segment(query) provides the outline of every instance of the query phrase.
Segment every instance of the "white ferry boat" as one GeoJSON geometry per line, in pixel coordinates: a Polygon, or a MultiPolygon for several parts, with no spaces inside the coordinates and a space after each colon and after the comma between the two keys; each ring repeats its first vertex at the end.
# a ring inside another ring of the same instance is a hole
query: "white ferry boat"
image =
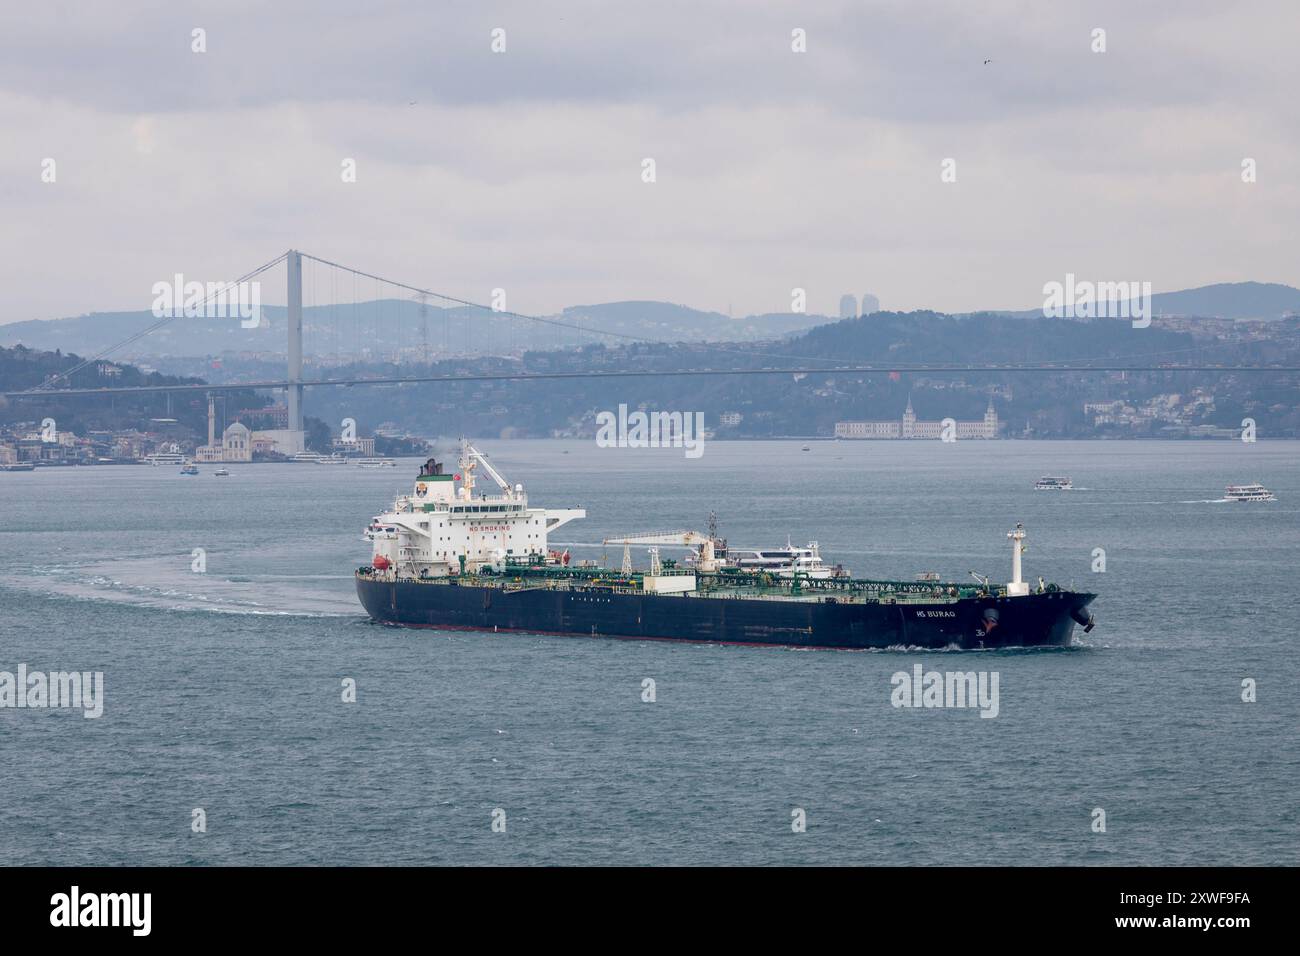
{"type": "Polygon", "coordinates": [[[155,452],[146,456],[143,461],[153,466],[168,465],[181,465],[185,463],[185,459],[183,455],[177,453],[155,452]]]}
{"type": "Polygon", "coordinates": [[[356,465],[363,468],[371,468],[396,467],[396,462],[388,458],[362,458],[354,460],[356,465]]]}
{"type": "Polygon", "coordinates": [[[753,573],[767,573],[779,578],[792,578],[796,575],[812,579],[826,579],[848,576],[849,572],[842,567],[827,565],[820,556],[818,542],[812,541],[805,547],[794,547],[788,542],[784,548],[768,550],[748,550],[732,549],[728,552],[723,566],[753,573]]]}
{"type": "Polygon", "coordinates": [[[1225,496],[1226,500],[1247,502],[1262,501],[1275,501],[1277,497],[1260,483],[1227,486],[1225,496]]]}
{"type": "Polygon", "coordinates": [[[314,464],[323,465],[348,465],[349,459],[340,455],[329,455],[331,456],[318,455],[314,464]]]}
{"type": "Polygon", "coordinates": [[[324,456],[318,453],[310,452],[302,452],[296,454],[289,458],[289,462],[294,463],[316,463],[321,460],[324,456]]]}
{"type": "Polygon", "coordinates": [[[1035,484],[1035,490],[1073,490],[1072,479],[1067,476],[1042,476],[1035,484]]]}

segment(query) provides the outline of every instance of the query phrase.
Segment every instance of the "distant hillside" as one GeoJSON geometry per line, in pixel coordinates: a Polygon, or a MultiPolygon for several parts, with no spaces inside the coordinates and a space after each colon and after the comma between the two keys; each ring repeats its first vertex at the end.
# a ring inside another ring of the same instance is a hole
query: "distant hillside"
{"type": "MultiPolygon", "coordinates": [[[[47,416],[55,418],[61,430],[84,434],[89,429],[149,428],[151,419],[173,419],[197,434],[206,427],[206,400],[200,392],[178,395],[170,399],[162,393],[124,393],[107,401],[101,396],[70,397],[53,393],[37,399],[0,398],[0,425],[15,422],[38,421],[47,416]]],[[[35,389],[56,373],[68,373],[82,362],[76,354],[38,351],[22,347],[0,348],[0,391],[35,389]]],[[[127,387],[202,383],[199,379],[146,373],[128,364],[97,361],[71,374],[62,387],[127,387]]],[[[253,402],[260,403],[251,392],[232,392],[223,397],[235,408],[244,407],[253,402]]]]}
{"type": "MultiPolygon", "coordinates": [[[[897,419],[910,399],[921,418],[980,419],[992,396],[1008,437],[1179,437],[1190,427],[1236,428],[1249,415],[1269,437],[1300,437],[1300,403],[1294,374],[1247,375],[1162,370],[1047,374],[994,372],[906,372],[906,366],[924,363],[991,364],[1088,362],[1133,367],[1178,364],[1300,364],[1300,318],[1267,324],[1265,328],[1209,338],[1157,326],[1137,330],[1125,320],[1079,321],[987,315],[959,317],[927,312],[885,313],[823,325],[778,344],[596,346],[579,350],[528,353],[520,360],[498,358],[436,363],[433,373],[451,375],[496,371],[542,373],[637,369],[644,377],[497,381],[470,380],[449,384],[310,390],[309,410],[327,422],[353,416],[359,423],[391,421],[415,433],[533,436],[594,434],[595,413],[625,404],[632,408],[700,411],[720,437],[831,436],[838,420],[897,419]],[[870,364],[881,372],[766,375],[678,376],[675,372],[700,368],[769,369],[870,364]],[[1116,401],[1155,408],[1141,423],[1098,427],[1084,410],[1085,404],[1116,401]]],[[[383,364],[323,370],[335,378],[400,375],[397,366],[383,364]]]]}
{"type": "MultiPolygon", "coordinates": [[[[446,308],[405,299],[381,299],[339,305],[307,306],[304,310],[304,354],[309,357],[370,361],[397,355],[405,362],[460,356],[517,355],[526,350],[564,349],[600,343],[613,346],[627,341],[627,337],[664,342],[753,342],[779,340],[837,322],[834,318],[813,314],[772,313],[734,318],[677,304],[653,301],[629,301],[573,306],[547,318],[574,328],[528,321],[469,307],[446,308]],[[604,337],[585,328],[612,332],[604,337]]],[[[262,327],[245,330],[237,319],[178,318],[114,355],[137,362],[166,357],[200,357],[245,352],[284,354],[286,347],[286,310],[280,306],[264,306],[262,327]]],[[[1300,289],[1273,283],[1224,283],[1152,296],[1156,315],[1238,319],[1256,318],[1275,319],[1300,313],[1300,289]]],[[[133,335],[157,321],[150,312],[99,312],[72,318],[24,321],[0,326],[0,346],[21,344],[29,348],[94,353],[133,335]]],[[[1041,316],[1041,309],[991,314],[1023,318],[1041,316]]],[[[305,291],[309,302],[314,293],[309,286],[305,291]]]]}
{"type": "Polygon", "coordinates": [[[626,301],[566,308],[560,318],[567,322],[589,323],[603,329],[628,335],[671,342],[726,341],[756,341],[777,338],[833,321],[830,317],[815,314],[773,313],[733,318],[717,312],[704,312],[681,305],[652,301],[626,301]]]}
{"type": "Polygon", "coordinates": [[[1190,290],[1152,295],[1153,307],[1157,314],[1240,319],[1272,319],[1300,313],[1300,290],[1287,285],[1272,283],[1244,282],[1240,283],[1221,283],[1190,290]]]}
{"type": "Polygon", "coordinates": [[[14,391],[38,388],[53,376],[61,374],[67,376],[56,384],[61,388],[137,387],[149,385],[202,384],[202,379],[148,373],[128,364],[110,361],[92,363],[74,371],[70,371],[84,364],[81,357],[70,352],[34,350],[21,346],[10,348],[0,347],[0,391],[14,391]]]}
{"type": "MultiPolygon", "coordinates": [[[[1277,283],[1242,282],[1238,283],[1220,283],[1182,291],[1152,294],[1152,308],[1155,315],[1164,316],[1235,319],[1277,319],[1300,314],[1300,289],[1277,283]]],[[[1042,312],[1040,307],[1036,309],[999,313],[1021,317],[1040,316],[1042,312]]]]}
{"type": "MultiPolygon", "coordinates": [[[[416,435],[593,436],[597,412],[627,406],[703,413],[719,437],[830,436],[838,420],[898,419],[910,398],[922,419],[980,419],[992,397],[1008,437],[1185,437],[1195,428],[1233,429],[1249,416],[1267,438],[1300,437],[1300,393],[1292,372],[1251,375],[1169,370],[1164,364],[1300,366],[1300,317],[1251,327],[1221,327],[1210,337],[1156,326],[1137,330],[1126,320],[1075,321],[988,314],[964,317],[914,312],[886,313],[825,324],[782,342],[591,345],[580,349],[527,351],[523,356],[446,359],[432,363],[430,373],[464,381],[307,390],[307,412],[322,423],[354,418],[363,431],[389,421],[416,435]],[[1010,364],[1103,361],[1126,371],[1034,374],[992,370],[960,373],[907,371],[908,366],[924,363],[1010,364]],[[676,373],[704,368],[763,370],[870,363],[880,372],[689,376],[676,373]],[[487,381],[477,376],[601,371],[636,370],[636,376],[487,381]],[[1098,424],[1085,405],[1118,402],[1124,420],[1098,424]]],[[[175,417],[196,433],[204,428],[205,400],[201,393],[165,397],[151,394],[77,398],[56,395],[0,403],[0,421],[38,421],[44,414],[85,427],[147,425],[152,418],[175,417]]],[[[193,358],[159,360],[170,372],[232,382],[272,378],[284,372],[279,360],[228,357],[220,362],[193,358]]],[[[74,363],[74,357],[0,349],[0,383],[10,388],[29,386],[74,363]]],[[[402,375],[411,369],[390,361],[364,361],[351,365],[308,368],[308,378],[376,378],[402,375]]],[[[158,380],[126,365],[94,363],[77,374],[76,384],[127,384],[158,380]]],[[[217,409],[223,423],[243,409],[262,407],[266,399],[247,394],[219,396],[217,409]]],[[[317,424],[315,448],[326,438],[323,424],[317,424]]]]}
{"type": "MultiPolygon", "coordinates": [[[[304,308],[304,353],[309,356],[373,357],[401,352],[407,360],[420,360],[426,349],[431,357],[453,355],[505,355],[528,349],[546,349],[625,341],[619,335],[673,342],[752,341],[778,338],[831,320],[822,315],[776,314],[732,319],[724,315],[661,302],[617,302],[567,308],[561,315],[544,317],[576,326],[598,328],[620,334],[604,336],[466,307],[448,309],[406,300],[389,299],[304,308]]],[[[200,356],[236,352],[286,352],[286,310],[279,306],[263,306],[264,325],[245,330],[237,319],[178,318],[134,343],[120,355],[137,360],[167,356],[200,356]]],[[[158,321],[149,311],[99,313],[54,320],[35,320],[0,325],[0,345],[21,345],[37,349],[74,349],[92,354],[141,331],[158,321]]]]}

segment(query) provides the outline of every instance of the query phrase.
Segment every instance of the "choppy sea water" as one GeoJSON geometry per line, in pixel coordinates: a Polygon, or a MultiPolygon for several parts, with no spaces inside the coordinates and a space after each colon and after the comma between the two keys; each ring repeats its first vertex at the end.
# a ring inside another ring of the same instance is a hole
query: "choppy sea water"
{"type": "Polygon", "coordinates": [[[231,478],[181,478],[171,466],[62,469],[0,476],[0,669],[103,671],[104,716],[90,721],[77,711],[0,709],[0,852],[9,864],[351,864],[419,863],[1300,864],[1296,576],[1300,555],[1300,444],[1260,442],[811,442],[710,443],[698,461],[673,450],[596,449],[591,442],[483,442],[493,462],[543,507],[586,507],[589,516],[554,535],[579,557],[602,557],[604,536],[703,525],[711,508],[734,547],[819,541],[823,554],[865,577],[1008,575],[1008,530],[1021,520],[1029,531],[1026,574],[1097,591],[1097,628],[1071,650],[962,653],[838,652],[405,630],[368,624],[355,599],[350,571],[369,556],[360,530],[412,477],[414,462],[379,471],[299,465],[233,465],[231,478]],[[891,675],[920,663],[928,669],[997,671],[1000,713],[891,707],[891,675]],[[1281,500],[1252,506],[1221,501],[1224,485],[1260,480],[1281,500]],[[1075,492],[1034,492],[1042,474],[1071,474],[1075,492]],[[207,833],[191,832],[192,809],[206,811],[207,833]],[[342,679],[356,680],[357,703],[342,702],[342,679]],[[1244,678],[1257,681],[1257,703],[1241,701],[1244,678]],[[207,573],[192,572],[194,548],[205,550],[207,573]],[[807,832],[791,831],[794,809],[806,812],[807,832]],[[1094,809],[1106,810],[1106,833],[1093,832],[1094,809]],[[655,680],[656,701],[642,702],[643,679],[655,680]],[[1095,548],[1105,549],[1106,572],[1092,572],[1095,548]],[[495,809],[505,810],[506,832],[492,832],[495,809]]]}

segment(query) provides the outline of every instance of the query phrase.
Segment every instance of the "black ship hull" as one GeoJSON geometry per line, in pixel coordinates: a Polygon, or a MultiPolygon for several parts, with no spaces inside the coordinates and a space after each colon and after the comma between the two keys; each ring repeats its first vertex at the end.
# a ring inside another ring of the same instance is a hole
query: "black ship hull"
{"type": "Polygon", "coordinates": [[[839,649],[906,647],[982,649],[1070,645],[1075,624],[1090,621],[1085,609],[1095,595],[1068,591],[1051,591],[1014,597],[971,597],[949,602],[859,602],[824,600],[776,600],[740,597],[703,597],[610,592],[598,589],[506,588],[465,583],[433,583],[358,574],[357,589],[361,603],[374,621],[400,626],[491,631],[513,631],[603,637],[839,649]]]}

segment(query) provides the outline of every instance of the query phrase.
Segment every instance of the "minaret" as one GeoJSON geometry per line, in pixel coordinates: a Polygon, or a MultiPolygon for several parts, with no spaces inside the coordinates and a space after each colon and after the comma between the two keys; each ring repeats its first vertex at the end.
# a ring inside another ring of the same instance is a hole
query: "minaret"
{"type": "Polygon", "coordinates": [[[208,392],[208,411],[207,415],[208,423],[208,438],[207,443],[210,448],[215,445],[215,422],[214,399],[213,393],[208,392]]]}
{"type": "Polygon", "coordinates": [[[986,438],[998,438],[998,417],[994,405],[992,396],[990,396],[989,403],[984,418],[986,438]]]}

